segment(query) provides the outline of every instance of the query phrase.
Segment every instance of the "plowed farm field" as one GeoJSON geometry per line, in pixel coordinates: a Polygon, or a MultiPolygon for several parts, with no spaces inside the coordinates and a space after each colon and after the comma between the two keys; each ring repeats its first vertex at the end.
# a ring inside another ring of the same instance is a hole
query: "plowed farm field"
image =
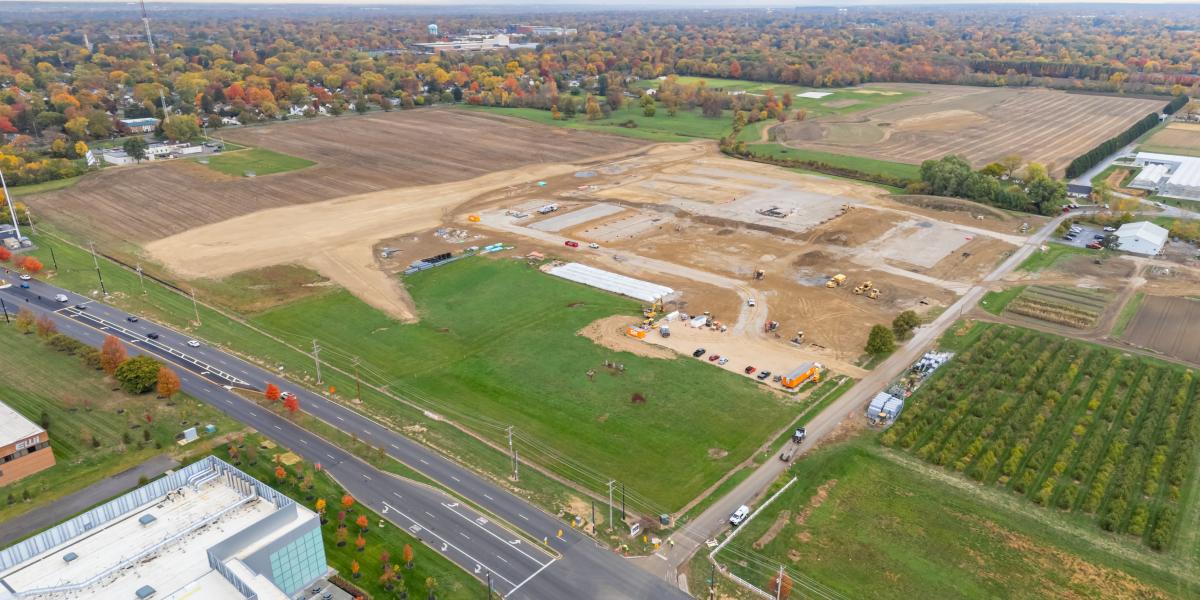
{"type": "Polygon", "coordinates": [[[1052,166],[1059,175],[1071,160],[1125,129],[1148,114],[1160,110],[1164,103],[1156,100],[1077,94],[1036,88],[1002,89],[955,86],[906,85],[897,87],[926,93],[899,103],[859,113],[784,124],[773,128],[777,140],[793,147],[914,164],[952,154],[962,155],[977,168],[1014,152],[1027,160],[1052,166]]]}
{"type": "Polygon", "coordinates": [[[1200,301],[1184,297],[1149,296],[1144,302],[1130,324],[1124,339],[1129,342],[1147,348],[1154,349],[1174,358],[1194,363],[1200,363],[1200,301]]]}
{"type": "Polygon", "coordinates": [[[25,198],[40,216],[51,218],[68,230],[130,241],[145,242],[265,209],[291,206],[398,188],[467,180],[489,173],[535,164],[572,162],[636,149],[645,143],[615,136],[552,127],[489,114],[453,110],[427,109],[289,122],[222,131],[223,139],[314,161],[316,166],[289,172],[251,178],[224,175],[188,159],[109,169],[83,179],[75,187],[25,198]]]}

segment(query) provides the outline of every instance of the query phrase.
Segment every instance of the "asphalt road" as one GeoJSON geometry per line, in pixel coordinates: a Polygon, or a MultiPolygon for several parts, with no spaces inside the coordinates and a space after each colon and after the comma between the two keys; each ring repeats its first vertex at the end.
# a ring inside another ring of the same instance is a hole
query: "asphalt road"
{"type": "Polygon", "coordinates": [[[302,410],[385,451],[393,457],[457,493],[503,522],[494,520],[438,490],[382,472],[283,417],[231,391],[232,386],[263,390],[267,382],[279,382],[278,376],[207,345],[188,347],[188,336],[144,319],[131,323],[123,311],[36,280],[26,290],[15,285],[0,292],[10,314],[24,308],[52,315],[60,332],[97,347],[109,333],[125,341],[131,354],[146,353],[177,367],[184,391],[244,423],[278,440],[309,461],[320,464],[356,498],[484,581],[489,572],[496,591],[508,599],[572,598],[605,600],[621,598],[687,598],[685,594],[608,550],[563,523],[454,462],[348,408],[301,388],[284,387],[299,397],[302,410]],[[546,540],[551,553],[530,540],[546,540]],[[59,293],[69,297],[65,304],[52,300],[59,293]],[[146,337],[151,331],[159,336],[156,340],[146,337]]]}
{"type": "MultiPolygon", "coordinates": [[[[862,411],[869,400],[920,357],[967,310],[974,306],[987,290],[986,285],[1001,278],[1022,262],[1044,243],[1064,219],[1079,216],[1077,211],[1051,220],[984,278],[981,284],[973,286],[931,323],[915,330],[912,338],[906,342],[889,358],[875,368],[836,401],[806,424],[806,439],[793,462],[831,433],[844,418],[862,417],[862,411]]],[[[720,498],[672,537],[675,544],[666,546],[659,554],[665,561],[646,562],[652,572],[671,582],[675,582],[677,570],[708,540],[714,539],[728,527],[728,518],[739,506],[752,504],[790,465],[775,458],[768,460],[724,497],[720,498]]]]}

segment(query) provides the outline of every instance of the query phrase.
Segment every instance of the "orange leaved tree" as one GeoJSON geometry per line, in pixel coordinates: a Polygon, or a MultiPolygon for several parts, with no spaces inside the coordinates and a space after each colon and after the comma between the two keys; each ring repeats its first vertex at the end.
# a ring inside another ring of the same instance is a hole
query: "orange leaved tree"
{"type": "Polygon", "coordinates": [[[341,502],[342,506],[346,509],[350,509],[354,505],[354,501],[353,497],[348,494],[346,494],[342,497],[341,502]]]}
{"type": "Polygon", "coordinates": [[[33,257],[26,257],[21,266],[30,274],[35,274],[41,271],[44,267],[42,263],[37,259],[33,257]]]}
{"type": "Polygon", "coordinates": [[[115,335],[108,335],[104,340],[101,349],[101,367],[108,375],[113,375],[118,367],[127,359],[127,353],[121,341],[115,335]]]}
{"type": "Polygon", "coordinates": [[[279,388],[273,383],[268,383],[266,389],[264,393],[265,399],[273,403],[279,399],[281,393],[279,388]]]}
{"type": "Polygon", "coordinates": [[[170,400],[180,390],[181,384],[179,377],[169,368],[165,366],[161,366],[158,373],[157,390],[157,396],[170,400]]]}
{"type": "Polygon", "coordinates": [[[298,398],[294,395],[287,398],[284,402],[284,407],[288,410],[291,415],[295,415],[299,408],[299,403],[298,398]]]}

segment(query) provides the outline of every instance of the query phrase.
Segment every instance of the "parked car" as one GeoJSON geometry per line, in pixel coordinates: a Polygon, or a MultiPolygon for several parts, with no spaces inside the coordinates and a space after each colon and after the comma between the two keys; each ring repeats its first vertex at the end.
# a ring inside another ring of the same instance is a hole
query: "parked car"
{"type": "Polygon", "coordinates": [[[579,246],[579,242],[569,240],[564,242],[565,245],[572,248],[578,248],[579,246]]]}
{"type": "Polygon", "coordinates": [[[26,274],[22,274],[18,276],[20,280],[27,281],[31,280],[32,278],[30,275],[26,274]]]}
{"type": "Polygon", "coordinates": [[[758,376],[756,377],[760,380],[764,380],[768,379],[771,375],[770,371],[763,370],[765,371],[760,372],[758,376]]]}
{"type": "Polygon", "coordinates": [[[730,524],[735,527],[744,521],[749,516],[750,510],[748,506],[742,505],[730,516],[729,521],[730,524]]]}
{"type": "Polygon", "coordinates": [[[693,357],[697,357],[698,358],[702,356],[707,352],[704,348],[698,348],[692,353],[693,357]]]}
{"type": "Polygon", "coordinates": [[[1087,248],[1097,250],[1102,248],[1103,247],[1101,243],[1097,241],[1094,241],[1086,245],[1087,248]]]}
{"type": "Polygon", "coordinates": [[[155,332],[147,332],[146,337],[150,339],[155,340],[159,339],[159,334],[155,332]]]}
{"type": "Polygon", "coordinates": [[[1102,240],[1106,237],[1105,236],[1101,234],[1097,234],[1093,236],[1094,241],[1095,240],[1102,240]]]}
{"type": "Polygon", "coordinates": [[[1113,232],[1117,231],[1117,228],[1111,226],[1107,226],[1103,228],[1103,231],[1108,232],[1113,232]]]}
{"type": "Polygon", "coordinates": [[[727,357],[721,357],[717,362],[717,364],[722,365],[728,364],[729,360],[727,357]]]}
{"type": "Polygon", "coordinates": [[[64,303],[69,301],[69,299],[66,295],[62,294],[58,294],[54,296],[54,300],[61,303],[64,303]]]}
{"type": "Polygon", "coordinates": [[[588,244],[588,247],[592,249],[596,249],[600,248],[600,244],[593,242],[588,244]]]}
{"type": "Polygon", "coordinates": [[[752,366],[748,366],[744,368],[744,372],[748,375],[752,374],[756,371],[756,367],[752,366]]]}
{"type": "Polygon", "coordinates": [[[722,357],[718,354],[713,354],[708,357],[709,362],[715,362],[721,358],[722,357]]]}

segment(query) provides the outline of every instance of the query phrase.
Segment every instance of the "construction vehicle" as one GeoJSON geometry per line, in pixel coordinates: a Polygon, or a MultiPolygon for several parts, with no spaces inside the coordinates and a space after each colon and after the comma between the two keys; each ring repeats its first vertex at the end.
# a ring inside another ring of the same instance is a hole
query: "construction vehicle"
{"type": "Polygon", "coordinates": [[[820,378],[823,368],[821,364],[813,362],[808,362],[803,364],[781,378],[781,384],[786,388],[791,389],[795,389],[807,381],[818,382],[820,378]]]}
{"type": "Polygon", "coordinates": [[[765,270],[761,269],[757,269],[755,272],[754,277],[755,280],[763,280],[765,276],[765,270]]]}
{"type": "Polygon", "coordinates": [[[872,288],[866,292],[866,296],[870,299],[878,299],[881,293],[879,288],[872,288]]]}
{"type": "Polygon", "coordinates": [[[806,436],[806,431],[804,427],[798,427],[794,432],[792,438],[792,442],[796,444],[801,444],[805,440],[806,436]]]}
{"type": "Polygon", "coordinates": [[[860,284],[852,290],[855,295],[861,295],[865,293],[873,287],[872,281],[867,281],[860,284]]]}
{"type": "Polygon", "coordinates": [[[803,344],[804,342],[805,335],[803,331],[798,331],[794,337],[792,338],[791,342],[795,344],[803,344]]]}
{"type": "Polygon", "coordinates": [[[847,278],[846,275],[839,273],[828,280],[826,284],[826,288],[834,288],[842,286],[845,282],[847,278]]]}
{"type": "Polygon", "coordinates": [[[643,316],[648,319],[652,320],[660,313],[665,312],[661,298],[653,302],[649,307],[642,307],[643,316]]]}
{"type": "Polygon", "coordinates": [[[659,332],[661,336],[665,338],[670,337],[671,334],[669,326],[665,325],[659,326],[659,332]]]}
{"type": "Polygon", "coordinates": [[[770,320],[764,323],[764,333],[769,333],[775,331],[779,326],[779,321],[770,320]]]}
{"type": "Polygon", "coordinates": [[[472,214],[468,216],[468,221],[477,223],[481,221],[481,217],[480,216],[475,214],[472,214]]]}

